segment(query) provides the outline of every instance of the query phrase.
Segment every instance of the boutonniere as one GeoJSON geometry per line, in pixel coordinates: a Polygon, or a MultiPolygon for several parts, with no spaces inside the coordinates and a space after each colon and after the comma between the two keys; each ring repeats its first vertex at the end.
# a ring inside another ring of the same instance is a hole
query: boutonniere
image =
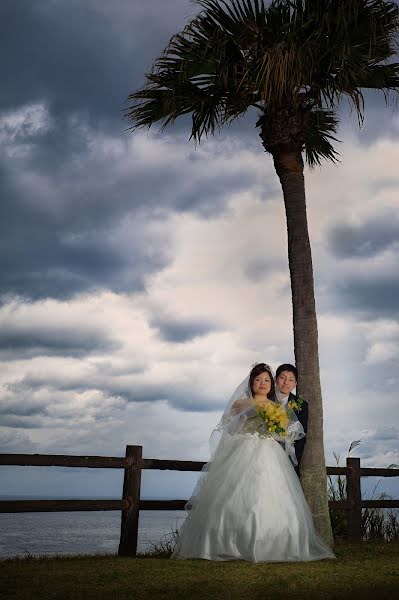
{"type": "Polygon", "coordinates": [[[289,400],[288,403],[289,407],[293,410],[297,412],[301,411],[304,400],[300,396],[296,396],[298,397],[294,400],[289,400]]]}

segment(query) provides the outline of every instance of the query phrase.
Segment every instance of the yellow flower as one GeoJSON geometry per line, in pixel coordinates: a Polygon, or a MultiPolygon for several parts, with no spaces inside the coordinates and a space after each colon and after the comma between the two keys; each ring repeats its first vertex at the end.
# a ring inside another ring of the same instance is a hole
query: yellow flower
{"type": "Polygon", "coordinates": [[[269,431],[277,433],[283,436],[286,434],[285,430],[288,424],[289,420],[288,414],[283,406],[267,399],[256,402],[255,407],[259,417],[265,422],[266,427],[269,431]]]}

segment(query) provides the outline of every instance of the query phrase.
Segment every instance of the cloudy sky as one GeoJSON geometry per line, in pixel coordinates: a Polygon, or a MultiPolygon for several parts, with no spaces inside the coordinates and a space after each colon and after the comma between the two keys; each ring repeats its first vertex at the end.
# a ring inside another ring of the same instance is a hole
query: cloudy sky
{"type": "MultiPolygon", "coordinates": [[[[209,435],[234,387],[245,377],[252,362],[265,360],[274,366],[293,359],[292,321],[285,220],[281,190],[270,157],[262,151],[253,113],[226,132],[193,147],[186,121],[167,131],[130,133],[121,115],[127,95],[143,84],[144,74],[174,32],[180,31],[196,8],[187,0],[2,0],[0,11],[1,90],[0,95],[0,178],[2,209],[0,240],[0,448],[0,452],[123,455],[126,444],[143,444],[145,457],[207,459],[209,435]]],[[[365,466],[386,466],[399,462],[398,434],[399,284],[399,107],[385,107],[383,99],[367,98],[365,126],[359,131],[355,115],[343,108],[339,147],[341,163],[306,172],[309,225],[313,254],[319,327],[321,373],[325,411],[325,443],[328,464],[334,464],[333,450],[345,455],[351,440],[363,440],[355,453],[365,466]]],[[[4,493],[120,495],[121,474],[97,472],[3,468],[4,493]]],[[[143,494],[149,496],[184,496],[189,494],[195,475],[144,473],[143,494]]],[[[384,482],[384,488],[399,497],[398,482],[384,482]]]]}

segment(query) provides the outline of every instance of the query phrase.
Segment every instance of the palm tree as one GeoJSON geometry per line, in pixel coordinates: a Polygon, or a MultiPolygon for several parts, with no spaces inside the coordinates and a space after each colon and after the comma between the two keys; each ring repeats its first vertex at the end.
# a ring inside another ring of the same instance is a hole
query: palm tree
{"type": "Polygon", "coordinates": [[[272,155],[283,193],[287,221],[289,265],[292,293],[295,359],[300,374],[299,391],[309,401],[309,432],[302,464],[301,481],[318,530],[331,543],[332,537],[329,519],[323,437],[323,417],[318,354],[318,339],[311,252],[307,225],[303,155],[310,168],[325,160],[338,161],[338,154],[333,145],[338,125],[337,107],[346,98],[362,123],[364,104],[363,89],[382,91],[385,95],[399,87],[399,64],[392,61],[396,53],[395,39],[399,28],[399,10],[396,2],[380,0],[273,0],[267,4],[262,0],[194,0],[201,9],[197,17],[190,21],[181,33],[174,35],[147,75],[145,86],[127,97],[131,102],[126,111],[132,130],[161,122],[163,128],[183,115],[192,115],[191,137],[196,142],[235,120],[254,106],[260,113],[257,122],[264,150],[272,155]]]}

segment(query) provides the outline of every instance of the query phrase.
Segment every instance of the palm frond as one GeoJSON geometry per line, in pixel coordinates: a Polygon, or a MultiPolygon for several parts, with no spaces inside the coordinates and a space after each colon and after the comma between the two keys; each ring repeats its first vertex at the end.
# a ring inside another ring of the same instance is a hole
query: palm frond
{"type": "Polygon", "coordinates": [[[321,164],[322,160],[330,160],[333,162],[339,162],[339,154],[334,148],[332,142],[340,142],[335,136],[338,126],[338,120],[333,111],[314,109],[309,112],[309,118],[304,147],[307,164],[312,168],[321,164]]]}
{"type": "Polygon", "coordinates": [[[310,111],[304,147],[309,164],[313,166],[323,159],[337,160],[338,153],[334,149],[336,126],[334,114],[341,101],[348,98],[362,122],[364,111],[364,89],[380,90],[386,97],[399,91],[399,63],[393,60],[397,50],[397,35],[399,31],[399,7],[396,2],[385,0],[273,0],[266,5],[265,0],[194,0],[201,11],[181,32],[173,36],[162,54],[155,61],[143,87],[129,96],[130,105],[125,109],[125,117],[131,121],[131,128],[150,127],[156,122],[165,127],[183,115],[192,114],[191,137],[198,141],[242,115],[252,106],[260,108],[263,113],[271,116],[284,108],[310,111]]]}
{"type": "Polygon", "coordinates": [[[375,0],[321,0],[317,2],[306,2],[307,8],[305,12],[306,27],[311,23],[320,23],[310,34],[306,44],[311,52],[308,56],[310,69],[315,75],[312,86],[313,97],[319,99],[333,109],[337,107],[343,97],[347,95],[362,120],[364,107],[363,88],[380,89],[387,96],[387,91],[391,90],[397,92],[398,85],[399,65],[391,61],[397,50],[397,36],[399,28],[399,6],[394,2],[375,0]]]}

